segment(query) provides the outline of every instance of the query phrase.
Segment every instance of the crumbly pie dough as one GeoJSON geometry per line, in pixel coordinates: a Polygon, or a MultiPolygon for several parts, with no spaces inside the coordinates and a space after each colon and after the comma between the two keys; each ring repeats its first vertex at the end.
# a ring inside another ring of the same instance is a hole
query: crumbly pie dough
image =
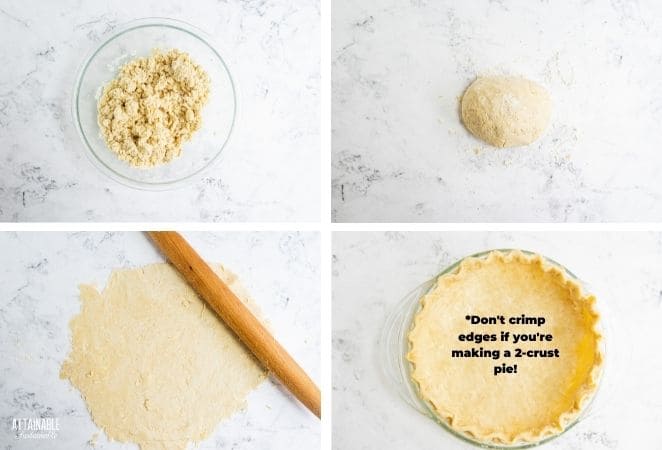
{"type": "Polygon", "coordinates": [[[603,359],[600,346],[601,337],[595,326],[600,318],[594,307],[596,297],[582,292],[582,288],[561,269],[539,256],[515,251],[504,252],[494,251],[482,257],[466,258],[454,271],[440,276],[432,290],[421,299],[421,305],[408,336],[410,348],[407,358],[412,364],[411,376],[421,397],[444,423],[453,429],[484,443],[503,444],[538,441],[561,432],[578,416],[596,389],[603,359]],[[497,334],[502,330],[523,333],[543,330],[521,325],[468,325],[466,315],[493,316],[500,314],[509,317],[523,314],[546,317],[544,331],[553,334],[553,342],[527,342],[518,344],[524,349],[559,349],[560,358],[451,358],[451,350],[478,347],[503,350],[519,346],[501,342],[459,342],[458,335],[472,331],[497,334]],[[518,364],[518,374],[493,375],[493,366],[504,362],[518,364]]]}
{"type": "MultiPolygon", "coordinates": [[[[60,376],[69,380],[82,394],[94,421],[112,440],[138,443],[142,450],[184,450],[189,442],[198,442],[209,436],[219,422],[243,406],[248,393],[266,378],[265,372],[234,335],[203,302],[169,264],[153,264],[139,269],[114,270],[106,287],[100,294],[93,286],[80,286],[82,305],[80,314],[71,320],[72,348],[67,360],[62,365],[60,376]]],[[[247,292],[231,272],[218,265],[213,268],[240,299],[251,307],[247,292]]]]}
{"type": "Polygon", "coordinates": [[[461,111],[462,121],[470,132],[482,140],[496,147],[512,147],[528,145],[537,140],[548,126],[551,114],[551,99],[546,90],[538,84],[525,78],[508,76],[478,77],[467,89],[463,95],[461,102],[461,111]]]}
{"type": "Polygon", "coordinates": [[[201,126],[201,110],[208,100],[210,91],[210,81],[206,72],[198,65],[193,62],[187,53],[173,49],[166,52],[155,50],[150,57],[133,59],[121,68],[118,77],[111,81],[104,89],[98,105],[98,123],[107,145],[118,157],[134,166],[152,166],[165,163],[180,155],[182,144],[190,139],[201,126]]]}

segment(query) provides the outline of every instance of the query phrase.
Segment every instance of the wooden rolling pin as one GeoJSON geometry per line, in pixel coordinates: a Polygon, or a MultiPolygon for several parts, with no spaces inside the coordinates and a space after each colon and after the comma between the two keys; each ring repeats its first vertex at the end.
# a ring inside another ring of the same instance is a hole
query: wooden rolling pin
{"type": "Polygon", "coordinates": [[[182,236],[175,232],[165,231],[146,232],[162,252],[200,296],[205,300],[266,368],[271,372],[311,411],[319,418],[321,413],[321,396],[318,388],[305,372],[238,298],[212,270],[182,236]]]}

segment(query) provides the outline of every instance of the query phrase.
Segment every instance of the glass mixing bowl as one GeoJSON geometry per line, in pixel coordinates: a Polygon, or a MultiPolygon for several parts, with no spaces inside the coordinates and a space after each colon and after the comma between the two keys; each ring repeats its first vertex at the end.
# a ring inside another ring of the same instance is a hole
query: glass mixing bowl
{"type": "MultiPolygon", "coordinates": [[[[413,324],[413,319],[420,309],[420,299],[434,287],[439,276],[454,271],[465,258],[482,258],[494,250],[508,252],[516,249],[495,249],[467,256],[449,266],[433,278],[420,285],[410,292],[396,305],[387,318],[379,340],[379,346],[381,365],[383,375],[393,390],[408,404],[420,413],[433,420],[455,436],[479,448],[494,449],[521,449],[535,447],[558,437],[565,433],[580,421],[594,413],[593,406],[597,390],[579,416],[560,433],[537,442],[508,445],[489,444],[475,439],[469,435],[461,433],[451,428],[445,421],[436,414],[434,408],[422,399],[418,393],[418,387],[411,377],[412,366],[406,357],[409,350],[408,334],[413,324]]],[[[585,283],[580,280],[571,272],[563,266],[549,258],[542,256],[547,262],[560,268],[587,292],[592,292],[585,283]]],[[[599,330],[602,336],[600,343],[603,356],[609,355],[606,351],[605,337],[606,331],[605,316],[603,313],[599,322],[599,330]]],[[[605,384],[605,369],[609,362],[607,358],[603,363],[602,374],[598,390],[605,384]]],[[[529,255],[534,253],[524,250],[519,250],[529,255]]]]}
{"type": "Polygon", "coordinates": [[[113,30],[86,58],[79,71],[74,90],[72,110],[75,124],[86,150],[86,154],[96,167],[116,181],[135,188],[157,190],[173,188],[197,177],[217,161],[230,136],[236,118],[236,94],[234,84],[226,64],[205,33],[183,22],[162,18],[147,18],[130,22],[113,30]],[[116,76],[120,67],[133,58],[149,56],[153,49],[167,50],[173,48],[187,52],[195,63],[199,64],[210,77],[210,97],[202,112],[202,126],[182,148],[181,155],[168,163],[146,168],[134,167],[119,159],[107,146],[101,134],[97,119],[97,105],[104,86],[116,76]]]}

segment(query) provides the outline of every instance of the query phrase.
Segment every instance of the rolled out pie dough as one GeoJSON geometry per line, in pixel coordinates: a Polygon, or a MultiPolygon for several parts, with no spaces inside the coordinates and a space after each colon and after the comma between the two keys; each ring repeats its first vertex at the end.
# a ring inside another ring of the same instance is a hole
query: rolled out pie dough
{"type": "Polygon", "coordinates": [[[537,83],[520,77],[502,76],[478,77],[466,90],[461,101],[461,110],[462,120],[467,129],[478,138],[496,147],[513,147],[531,144],[539,138],[547,127],[551,116],[551,98],[545,89],[537,83]]]}
{"type": "MultiPolygon", "coordinates": [[[[138,443],[142,450],[185,449],[188,443],[201,441],[211,433],[219,422],[243,406],[248,393],[265,379],[266,373],[252,356],[169,264],[153,264],[139,269],[114,270],[106,287],[100,294],[93,286],[80,286],[82,305],[80,314],[71,320],[72,350],[62,366],[60,376],[69,380],[82,394],[94,421],[112,440],[138,443]]],[[[213,269],[240,299],[251,306],[247,292],[231,272],[217,264],[213,269]]]]}

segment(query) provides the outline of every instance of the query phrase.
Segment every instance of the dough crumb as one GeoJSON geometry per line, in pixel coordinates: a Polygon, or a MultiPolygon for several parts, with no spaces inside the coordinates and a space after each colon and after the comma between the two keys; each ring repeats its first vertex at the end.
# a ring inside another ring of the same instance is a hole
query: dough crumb
{"type": "Polygon", "coordinates": [[[95,432],[88,441],[88,445],[93,448],[96,448],[97,446],[99,434],[98,432],[95,432]]]}
{"type": "Polygon", "coordinates": [[[176,49],[165,51],[155,50],[148,58],[137,58],[122,66],[117,77],[105,86],[98,105],[98,122],[103,137],[109,148],[122,160],[136,167],[149,167],[169,162],[180,155],[182,145],[201,127],[201,110],[208,100],[210,93],[210,80],[208,74],[185,53],[176,49]]]}

